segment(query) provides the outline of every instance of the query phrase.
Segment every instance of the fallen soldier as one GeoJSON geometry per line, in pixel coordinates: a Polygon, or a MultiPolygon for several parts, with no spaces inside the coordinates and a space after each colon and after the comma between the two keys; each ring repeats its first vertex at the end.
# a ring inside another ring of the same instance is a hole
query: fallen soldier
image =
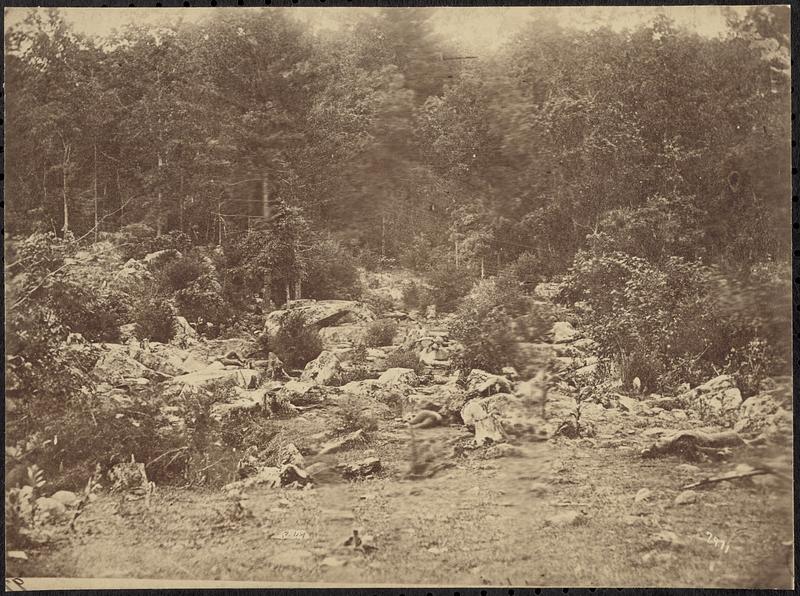
{"type": "Polygon", "coordinates": [[[421,410],[408,423],[411,428],[429,428],[441,425],[443,418],[439,413],[431,410],[421,410]]]}

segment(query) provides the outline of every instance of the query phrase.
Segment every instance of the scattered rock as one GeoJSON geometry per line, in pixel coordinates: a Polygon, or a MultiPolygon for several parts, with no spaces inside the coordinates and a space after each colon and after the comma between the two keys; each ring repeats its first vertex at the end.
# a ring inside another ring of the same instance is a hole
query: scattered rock
{"type": "Polygon", "coordinates": [[[583,525],[586,521],[586,518],[584,514],[579,511],[571,510],[567,510],[549,517],[545,519],[545,526],[562,527],[583,525]]]}
{"type": "Polygon", "coordinates": [[[684,463],[676,466],[676,470],[682,473],[689,474],[700,473],[700,467],[688,463],[684,463]]]}
{"type": "Polygon", "coordinates": [[[364,433],[363,429],[359,429],[349,434],[327,443],[321,448],[318,454],[322,455],[334,453],[363,442],[364,438],[364,433]]]}
{"type": "Polygon", "coordinates": [[[272,338],[281,329],[283,322],[290,313],[299,313],[303,316],[307,326],[313,326],[319,328],[330,327],[350,323],[363,323],[375,320],[375,313],[365,304],[357,301],[337,300],[296,300],[290,302],[287,309],[275,311],[268,314],[265,321],[264,331],[272,338]]]}
{"type": "Polygon", "coordinates": [[[347,563],[347,561],[343,559],[331,556],[327,556],[321,561],[320,566],[323,567],[337,568],[344,567],[347,563]]]}
{"type": "Polygon", "coordinates": [[[718,421],[722,415],[735,410],[742,404],[742,396],[731,375],[720,375],[693,389],[679,396],[680,401],[688,405],[689,409],[705,420],[713,420],[718,421]]]}
{"type": "Polygon", "coordinates": [[[686,541],[680,538],[675,532],[668,530],[663,530],[651,535],[650,540],[653,547],[664,549],[665,548],[671,548],[686,546],[686,541]]]}
{"type": "Polygon", "coordinates": [[[205,369],[177,376],[167,380],[170,385],[186,387],[186,386],[199,388],[208,389],[222,382],[231,382],[244,389],[256,389],[259,385],[261,381],[261,377],[260,372],[252,369],[215,369],[209,366],[205,369]]]}
{"type": "Polygon", "coordinates": [[[581,336],[569,322],[561,321],[553,324],[553,326],[550,332],[553,343],[567,343],[576,340],[581,336]]]}
{"type": "Polygon", "coordinates": [[[179,345],[188,345],[196,343],[198,339],[198,333],[188,322],[183,316],[176,316],[174,320],[174,334],[171,343],[179,345]]]}
{"type": "Polygon", "coordinates": [[[766,431],[776,434],[786,433],[790,439],[792,434],[791,415],[782,406],[781,402],[774,395],[763,393],[749,398],[742,403],[739,412],[739,416],[734,426],[735,431],[744,433],[753,434],[766,431]],[[788,425],[783,423],[788,421],[788,425]]]}
{"type": "Polygon", "coordinates": [[[67,511],[67,506],[59,500],[49,497],[40,497],[35,501],[37,513],[41,520],[58,520],[64,517],[67,511]]]}
{"type": "Polygon", "coordinates": [[[617,395],[617,402],[620,407],[630,412],[636,412],[639,408],[640,402],[637,400],[627,396],[621,395],[617,395]]]}
{"type": "Polygon", "coordinates": [[[674,501],[674,505],[681,505],[692,504],[697,501],[697,493],[692,490],[686,490],[677,495],[674,501]]]}
{"type": "Polygon", "coordinates": [[[652,491],[647,488],[641,488],[635,496],[634,501],[637,503],[648,501],[652,496],[652,491]]]}
{"type": "Polygon", "coordinates": [[[340,378],[342,371],[341,363],[338,357],[330,351],[323,351],[317,358],[306,364],[300,379],[301,382],[311,382],[323,385],[330,385],[340,378]]]}
{"type": "Polygon", "coordinates": [[[290,486],[301,487],[310,483],[311,479],[308,473],[295,465],[291,464],[286,464],[281,467],[279,474],[280,482],[280,487],[292,487],[290,486]]]}
{"type": "Polygon", "coordinates": [[[284,385],[278,392],[278,396],[295,406],[305,406],[323,403],[325,400],[325,394],[316,383],[308,381],[303,381],[291,380],[284,385]]]}
{"type": "Polygon", "coordinates": [[[294,443],[289,443],[280,448],[278,458],[280,464],[290,464],[299,468],[305,468],[305,461],[303,456],[294,443]]]}
{"type": "Polygon", "coordinates": [[[54,500],[58,501],[67,507],[74,505],[80,499],[74,492],[62,490],[53,494],[50,498],[54,500]]]}
{"type": "Polygon", "coordinates": [[[416,374],[412,369],[404,368],[390,368],[383,373],[378,379],[378,383],[385,385],[394,385],[403,384],[411,386],[417,386],[419,383],[419,379],[416,374]]]}
{"type": "Polygon", "coordinates": [[[343,477],[347,479],[352,479],[369,476],[378,473],[381,469],[381,463],[378,457],[372,457],[350,464],[340,464],[339,468],[343,477]]]}
{"type": "Polygon", "coordinates": [[[485,455],[488,458],[515,457],[520,457],[524,454],[521,449],[508,443],[500,443],[491,446],[486,450],[485,455]]]}
{"type": "Polygon", "coordinates": [[[475,393],[486,396],[496,393],[510,393],[513,389],[511,382],[503,376],[495,375],[479,369],[473,369],[467,378],[467,388],[469,392],[475,393]]]}

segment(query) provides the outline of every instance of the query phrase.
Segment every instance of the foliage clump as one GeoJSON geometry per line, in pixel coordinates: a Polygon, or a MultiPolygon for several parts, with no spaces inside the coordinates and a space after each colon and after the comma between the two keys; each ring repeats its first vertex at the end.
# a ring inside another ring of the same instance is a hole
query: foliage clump
{"type": "Polygon", "coordinates": [[[378,320],[368,323],[364,332],[363,342],[366,347],[378,347],[391,345],[392,342],[398,330],[397,322],[391,319],[378,319],[378,320]]]}
{"type": "Polygon", "coordinates": [[[317,357],[322,351],[322,343],[317,330],[312,326],[307,325],[305,318],[302,313],[290,311],[273,337],[269,338],[270,349],[288,366],[298,369],[317,357]]]}

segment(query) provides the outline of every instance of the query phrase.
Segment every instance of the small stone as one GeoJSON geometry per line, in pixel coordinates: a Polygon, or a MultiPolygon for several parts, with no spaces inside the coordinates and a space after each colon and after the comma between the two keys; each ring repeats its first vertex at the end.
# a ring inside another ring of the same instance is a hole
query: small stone
{"type": "Polygon", "coordinates": [[[336,557],[328,556],[323,559],[320,564],[322,567],[326,567],[339,568],[344,567],[347,563],[347,561],[336,557]]]}
{"type": "Polygon", "coordinates": [[[694,465],[686,463],[676,465],[676,470],[682,473],[691,474],[700,472],[700,468],[694,465]]]}
{"type": "Polygon", "coordinates": [[[529,486],[528,491],[531,495],[536,497],[545,495],[549,490],[549,486],[542,482],[534,482],[529,486]]]}
{"type": "Polygon", "coordinates": [[[64,505],[68,507],[74,504],[78,501],[78,496],[74,492],[62,490],[63,491],[58,491],[52,495],[50,498],[60,502],[64,505]]]}
{"type": "Polygon", "coordinates": [[[686,490],[682,492],[675,498],[674,503],[675,505],[679,505],[692,504],[696,502],[697,498],[697,493],[692,490],[686,490]]]}
{"type": "Polygon", "coordinates": [[[634,499],[636,503],[644,502],[650,499],[652,495],[652,491],[647,488],[642,488],[636,494],[634,499]]]}
{"type": "Polygon", "coordinates": [[[576,526],[585,523],[585,517],[581,512],[573,510],[569,510],[557,514],[550,517],[545,520],[545,526],[563,527],[570,526],[576,526]]]}

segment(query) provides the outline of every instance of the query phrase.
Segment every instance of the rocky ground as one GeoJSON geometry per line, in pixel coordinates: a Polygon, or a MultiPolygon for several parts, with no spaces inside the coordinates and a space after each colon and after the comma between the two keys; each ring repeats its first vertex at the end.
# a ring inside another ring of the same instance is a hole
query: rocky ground
{"type": "MultiPolygon", "coordinates": [[[[84,498],[66,491],[43,498],[39,508],[48,541],[5,559],[11,573],[23,576],[249,580],[362,584],[780,587],[792,586],[791,390],[785,378],[765,385],[762,393],[744,400],[730,377],[722,376],[676,396],[624,395],[610,385],[586,389],[599,363],[591,343],[565,321],[556,322],[545,342],[521,344],[531,366],[494,375],[475,370],[464,380],[447,374],[449,360],[458,347],[448,336],[446,320],[394,311],[381,315],[399,322],[393,345],[369,349],[365,365],[372,378],[351,380],[353,353],[365,326],[377,316],[365,303],[342,301],[296,301],[292,306],[318,328],[326,350],[302,371],[289,371],[272,355],[252,355],[252,338],[205,341],[181,320],[174,344],[105,344],[95,370],[100,398],[123,404],[135,385],[156,385],[175,399],[208,391],[222,381],[232,386],[227,400],[213,405],[210,416],[223,428],[245,413],[254,414],[273,430],[269,444],[234,453],[210,445],[204,487],[149,484],[143,465],[131,464],[133,482],[106,481],[118,491],[99,490],[84,498]],[[420,371],[383,366],[385,358],[398,348],[415,352],[426,366],[420,371]],[[551,379],[533,376],[549,361],[557,375],[551,379]],[[79,507],[81,512],[70,531],[68,522],[79,507]]],[[[288,313],[280,310],[267,316],[265,329],[274,333],[288,313]]]]}

